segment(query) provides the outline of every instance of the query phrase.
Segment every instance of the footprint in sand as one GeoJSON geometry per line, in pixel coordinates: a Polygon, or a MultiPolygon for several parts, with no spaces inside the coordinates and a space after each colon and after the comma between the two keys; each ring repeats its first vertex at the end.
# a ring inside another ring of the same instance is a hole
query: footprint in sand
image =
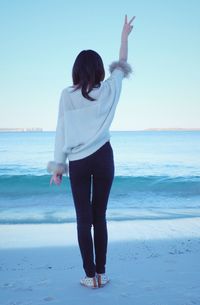
{"type": "Polygon", "coordinates": [[[52,301],[56,298],[49,296],[48,296],[43,299],[43,300],[49,302],[47,301],[52,301]]]}
{"type": "Polygon", "coordinates": [[[37,284],[39,286],[45,286],[51,283],[51,281],[47,279],[42,279],[44,280],[40,280],[37,284]]]}
{"type": "Polygon", "coordinates": [[[11,288],[15,287],[15,283],[7,282],[5,283],[3,283],[0,288],[11,288]]]}

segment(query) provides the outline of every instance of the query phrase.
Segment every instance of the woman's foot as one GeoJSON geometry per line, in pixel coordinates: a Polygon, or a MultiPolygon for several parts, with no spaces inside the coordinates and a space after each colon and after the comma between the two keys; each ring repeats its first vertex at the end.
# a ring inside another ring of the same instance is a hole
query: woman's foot
{"type": "Polygon", "coordinates": [[[96,278],[97,276],[97,280],[98,286],[99,288],[105,286],[109,281],[109,279],[105,273],[103,274],[98,274],[97,272],[96,278]]]}
{"type": "Polygon", "coordinates": [[[80,280],[80,284],[86,287],[91,288],[98,288],[98,285],[96,277],[88,277],[86,276],[80,280]]]}

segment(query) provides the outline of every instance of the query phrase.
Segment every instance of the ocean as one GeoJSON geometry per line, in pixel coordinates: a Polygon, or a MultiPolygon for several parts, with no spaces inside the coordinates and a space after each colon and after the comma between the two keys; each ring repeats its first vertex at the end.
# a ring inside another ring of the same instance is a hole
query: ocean
{"type": "MultiPolygon", "coordinates": [[[[112,131],[110,141],[114,151],[115,169],[115,176],[110,195],[107,212],[107,221],[119,221],[139,219],[150,219],[190,217],[200,216],[200,131],[112,131]]],[[[68,177],[64,176],[62,184],[58,186],[49,184],[51,175],[46,171],[47,162],[53,159],[53,152],[55,132],[0,132],[0,224],[20,224],[57,223],[76,222],[75,214],[72,196],[68,177]]]]}

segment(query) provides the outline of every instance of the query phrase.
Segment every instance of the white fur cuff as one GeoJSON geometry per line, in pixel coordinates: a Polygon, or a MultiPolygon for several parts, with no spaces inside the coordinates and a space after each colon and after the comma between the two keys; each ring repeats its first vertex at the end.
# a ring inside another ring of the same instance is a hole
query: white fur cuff
{"type": "Polygon", "coordinates": [[[68,172],[68,165],[63,163],[57,163],[54,161],[49,161],[47,165],[47,171],[50,173],[66,174],[67,176],[68,172]]]}
{"type": "Polygon", "coordinates": [[[130,73],[132,73],[132,69],[130,65],[125,61],[114,61],[114,63],[113,61],[109,67],[110,74],[111,73],[115,70],[113,69],[120,68],[124,73],[124,77],[129,77],[130,73]]]}

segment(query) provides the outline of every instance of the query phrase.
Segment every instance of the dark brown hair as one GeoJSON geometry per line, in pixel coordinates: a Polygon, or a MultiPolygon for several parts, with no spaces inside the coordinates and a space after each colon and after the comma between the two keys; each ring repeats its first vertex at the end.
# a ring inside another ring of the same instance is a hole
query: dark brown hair
{"type": "Polygon", "coordinates": [[[73,85],[76,86],[75,90],[82,88],[81,89],[82,95],[87,99],[91,101],[94,101],[95,99],[89,96],[89,94],[93,88],[97,88],[100,86],[100,82],[104,80],[105,74],[105,72],[102,59],[98,53],[92,50],[82,50],[78,55],[75,61],[73,66],[72,73],[73,85]]]}

